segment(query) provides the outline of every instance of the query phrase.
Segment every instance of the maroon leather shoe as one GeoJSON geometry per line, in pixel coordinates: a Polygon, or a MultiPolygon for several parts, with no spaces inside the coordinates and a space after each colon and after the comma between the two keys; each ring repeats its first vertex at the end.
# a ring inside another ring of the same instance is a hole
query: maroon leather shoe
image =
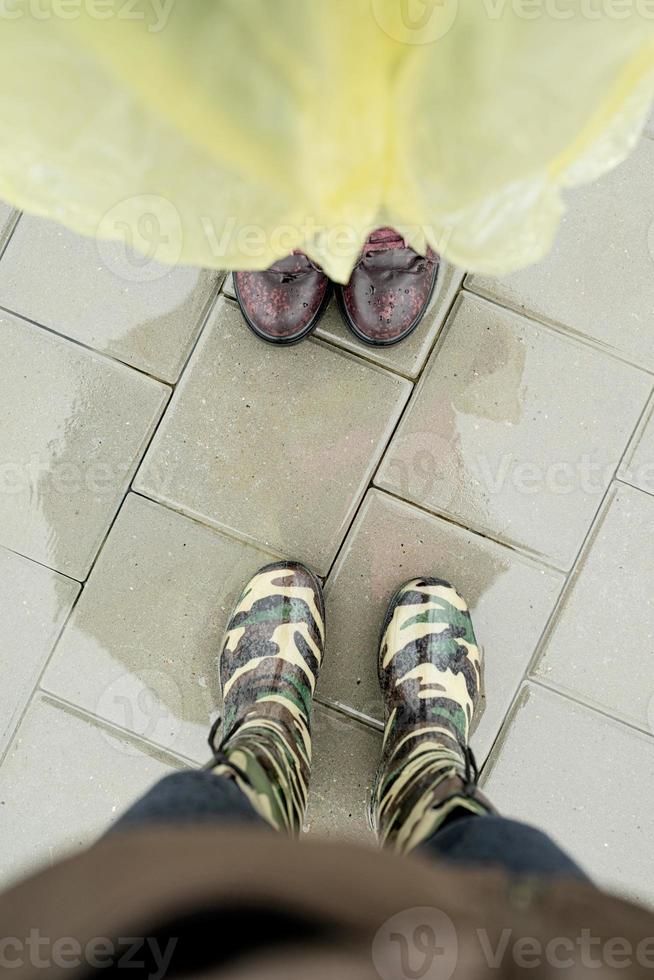
{"type": "Polygon", "coordinates": [[[389,346],[400,342],[414,331],[424,315],[436,285],[440,259],[431,249],[424,258],[407,246],[403,238],[393,229],[385,228],[374,231],[367,240],[360,258],[347,285],[337,287],[337,297],[344,321],[356,337],[364,343],[374,346],[389,346]]]}
{"type": "Polygon", "coordinates": [[[331,284],[325,273],[303,253],[297,252],[280,260],[264,271],[245,271],[235,272],[233,277],[236,296],[243,314],[248,325],[258,337],[270,343],[288,345],[298,342],[314,330],[331,296],[331,284]]]}

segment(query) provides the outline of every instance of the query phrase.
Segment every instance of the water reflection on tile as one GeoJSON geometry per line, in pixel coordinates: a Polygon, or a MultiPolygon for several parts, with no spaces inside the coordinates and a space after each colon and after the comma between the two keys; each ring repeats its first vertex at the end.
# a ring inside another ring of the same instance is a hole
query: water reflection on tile
{"type": "Polygon", "coordinates": [[[383,718],[377,671],[377,655],[381,625],[389,601],[402,583],[417,575],[434,575],[452,582],[469,602],[477,638],[484,651],[484,694],[473,744],[481,761],[490,749],[563,584],[563,576],[544,568],[503,547],[374,490],[368,495],[326,584],[327,621],[329,625],[323,674],[318,686],[318,695],[377,719],[383,718]]]}
{"type": "Polygon", "coordinates": [[[79,591],[78,583],[5,549],[0,547],[0,669],[2,680],[0,687],[0,755],[3,750],[32,692],[41,670],[49,656],[79,591]]]}
{"type": "Polygon", "coordinates": [[[320,575],[326,573],[411,389],[410,383],[312,339],[289,349],[274,347],[257,339],[244,323],[237,306],[222,298],[216,307],[135,482],[136,490],[217,527],[232,531],[267,548],[313,565],[320,575]]]}
{"type": "Polygon", "coordinates": [[[204,313],[221,280],[220,273],[188,267],[166,267],[130,251],[120,242],[97,242],[93,239],[79,236],[52,222],[30,216],[23,216],[0,263],[0,306],[12,311],[167,381],[175,382],[200,328],[204,313]]]}
{"type": "Polygon", "coordinates": [[[243,586],[255,571],[275,557],[201,525],[158,504],[131,493],[124,504],[43,679],[43,688],[155,743],[202,763],[208,759],[208,729],[220,706],[217,661],[227,620],[243,586]]]}
{"type": "Polygon", "coordinates": [[[0,518],[0,544],[80,580],[84,578],[119,505],[137,463],[146,446],[170,391],[167,387],[128,368],[12,316],[0,314],[0,333],[3,355],[0,371],[0,518]]]}
{"type": "Polygon", "coordinates": [[[541,556],[564,570],[571,566],[653,387],[651,376],[545,327],[467,295],[458,302],[410,405],[384,457],[375,482],[382,487],[495,538],[541,556]]]}

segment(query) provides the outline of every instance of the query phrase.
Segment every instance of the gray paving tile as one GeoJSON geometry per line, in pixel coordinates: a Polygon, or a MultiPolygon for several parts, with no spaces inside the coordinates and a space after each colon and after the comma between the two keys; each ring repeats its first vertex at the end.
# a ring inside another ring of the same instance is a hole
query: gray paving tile
{"type": "Polygon", "coordinates": [[[650,394],[652,377],[589,346],[466,293],[457,304],[375,478],[375,484],[479,531],[542,557],[563,569],[570,568],[650,394]]]}
{"type": "Polygon", "coordinates": [[[132,493],[122,508],[44,676],[41,686],[62,698],[151,741],[201,763],[208,760],[207,735],[220,706],[217,661],[227,620],[243,585],[258,568],[272,560],[269,554],[230,538],[132,493]]]}
{"type": "Polygon", "coordinates": [[[463,272],[445,263],[440,270],[437,286],[423,321],[412,335],[398,345],[386,348],[375,348],[359,342],[344,324],[335,298],[330,304],[316,331],[317,336],[367,358],[389,369],[413,378],[418,375],[430,351],[463,279],[463,272]]]}
{"type": "Polygon", "coordinates": [[[2,674],[0,689],[0,757],[30,696],[41,670],[49,656],[79,591],[79,584],[4,548],[0,548],[0,670],[2,674]]]}
{"type": "Polygon", "coordinates": [[[654,734],[654,673],[652,662],[654,646],[654,555],[651,542],[654,538],[654,498],[628,486],[616,485],[594,531],[588,548],[577,567],[535,669],[536,675],[616,716],[640,726],[654,734]]]}
{"type": "Polygon", "coordinates": [[[0,305],[23,316],[169,382],[176,381],[200,329],[204,313],[220,282],[220,273],[181,266],[172,268],[150,262],[126,249],[123,243],[97,242],[93,239],[78,236],[56,224],[39,218],[23,216],[0,262],[0,305]]]}
{"type": "Polygon", "coordinates": [[[108,827],[126,808],[158,779],[173,770],[169,760],[111,732],[38,696],[28,710],[0,769],[0,873],[3,885],[38,866],[50,864],[64,854],[87,846],[108,827]]]}
{"type": "Polygon", "coordinates": [[[233,274],[232,272],[229,272],[226,277],[223,283],[222,288],[222,293],[228,297],[232,299],[236,299],[236,295],[234,287],[233,274]]]}
{"type": "Polygon", "coordinates": [[[475,275],[466,280],[467,286],[504,304],[558,323],[593,338],[602,345],[617,351],[637,364],[654,370],[654,345],[652,341],[652,310],[654,306],[654,202],[651,176],[654,169],[654,144],[645,138],[626,162],[596,182],[570,192],[567,201],[568,209],[550,254],[539,263],[499,280],[475,275]]]}
{"type": "Polygon", "coordinates": [[[387,606],[400,584],[416,575],[438,575],[452,582],[469,601],[478,641],[483,649],[485,700],[481,702],[478,726],[472,741],[480,762],[490,750],[565,580],[563,576],[525,559],[510,550],[374,490],[367,496],[326,585],[328,634],[323,673],[318,689],[319,696],[350,707],[367,716],[380,720],[384,717],[377,676],[377,655],[380,629],[387,606]]]}
{"type": "Polygon", "coordinates": [[[17,214],[9,205],[0,200],[0,254],[14,226],[17,214]]]}
{"type": "Polygon", "coordinates": [[[313,739],[313,762],[308,806],[304,829],[312,835],[375,845],[376,839],[367,822],[367,809],[372,785],[381,754],[382,737],[380,733],[353,721],[330,709],[317,705],[314,714],[313,739]]]}
{"type": "Polygon", "coordinates": [[[117,363],[9,315],[0,315],[3,357],[0,372],[0,512],[0,544],[80,580],[84,578],[126,490],[137,463],[146,446],[169,393],[169,388],[117,363]]]}
{"type": "Polygon", "coordinates": [[[326,573],[410,391],[410,383],[312,339],[290,349],[273,347],[258,340],[246,327],[237,306],[221,298],[210,320],[135,481],[136,489],[206,523],[234,532],[278,553],[309,562],[321,575],[326,573]]]}
{"type": "Polygon", "coordinates": [[[481,782],[484,790],[502,813],[541,827],[566,848],[598,884],[639,901],[654,905],[654,851],[651,846],[651,817],[654,801],[654,739],[551,692],[528,685],[522,693],[481,782]]]}
{"type": "Polygon", "coordinates": [[[626,454],[618,474],[620,479],[651,494],[654,494],[654,403],[646,414],[626,454]]]}

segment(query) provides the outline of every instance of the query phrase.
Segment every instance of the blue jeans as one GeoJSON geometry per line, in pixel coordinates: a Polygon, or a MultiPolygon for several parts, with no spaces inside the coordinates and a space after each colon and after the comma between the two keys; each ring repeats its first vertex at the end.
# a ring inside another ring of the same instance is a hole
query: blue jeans
{"type": "MultiPolygon", "coordinates": [[[[538,829],[514,820],[494,815],[479,816],[468,813],[449,821],[421,846],[422,853],[444,861],[461,865],[496,865],[515,875],[570,876],[587,881],[587,876],[553,840],[538,829]]],[[[165,777],[131,807],[112,827],[112,831],[157,824],[203,824],[209,822],[233,822],[257,824],[272,830],[267,822],[261,818],[233,780],[215,775],[207,770],[178,772],[165,777]]]]}

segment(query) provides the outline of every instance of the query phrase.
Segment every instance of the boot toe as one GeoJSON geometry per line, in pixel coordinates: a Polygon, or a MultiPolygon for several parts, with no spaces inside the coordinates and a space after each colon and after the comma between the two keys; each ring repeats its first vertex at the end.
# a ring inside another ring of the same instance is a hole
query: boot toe
{"type": "Polygon", "coordinates": [[[265,272],[234,272],[234,283],[237,299],[247,323],[256,335],[270,343],[289,344],[301,340],[313,330],[328,298],[329,281],[324,275],[311,269],[306,275],[287,281],[279,273],[272,276],[265,272]]]}
{"type": "Polygon", "coordinates": [[[428,307],[437,280],[438,262],[415,257],[423,265],[420,274],[408,273],[400,269],[380,272],[373,268],[356,267],[348,285],[339,288],[338,295],[340,307],[347,326],[362,342],[372,346],[392,346],[409,336],[421,322],[428,307]]]}

